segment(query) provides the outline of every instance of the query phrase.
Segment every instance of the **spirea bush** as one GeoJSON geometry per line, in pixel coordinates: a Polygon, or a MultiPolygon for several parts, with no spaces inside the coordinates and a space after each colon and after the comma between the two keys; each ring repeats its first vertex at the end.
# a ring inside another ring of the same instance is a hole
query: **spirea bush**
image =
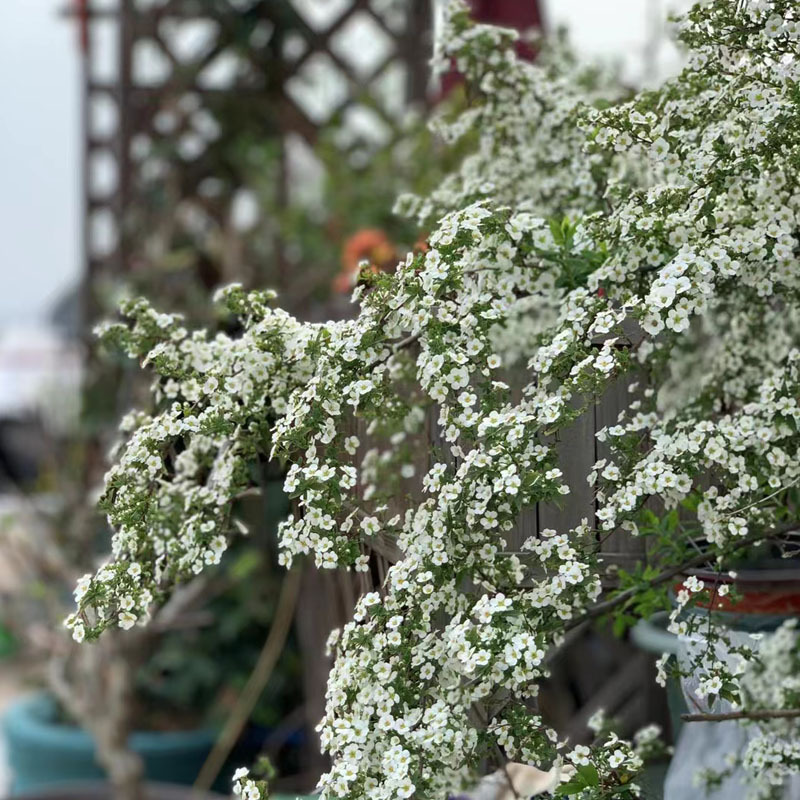
{"type": "MultiPolygon", "coordinates": [[[[477,150],[428,198],[401,198],[399,206],[429,228],[428,248],[355,289],[355,319],[308,325],[279,310],[271,292],[224,288],[218,299],[241,323],[237,336],[186,330],[179,317],[158,312],[141,299],[123,305],[127,322],[103,325],[101,333],[153,371],[155,411],[128,414],[101,503],[114,532],[112,558],[76,589],[77,611],[66,621],[76,639],[95,639],[108,627],[146,624],[151,609],[175,583],[217,562],[236,527],[231,502],[252,486],[251,464],[264,458],[281,459],[297,512],[279,527],[283,564],[310,554],[319,567],[368,570],[368,543],[377,536],[394,539],[405,557],[391,568],[381,591],[360,597],[352,621],[329,639],[335,657],[319,734],[334,763],[319,785],[325,799],[439,798],[471,782],[484,759],[502,758],[553,770],[557,793],[585,798],[635,797],[642,761],[635,745],[606,734],[590,748],[563,743],[536,710],[537,682],[547,674],[547,656],[576,625],[613,610],[630,619],[664,605],[670,580],[687,568],[709,563],[722,570],[748,547],[767,542],[787,550],[797,523],[796,489],[799,478],[798,215],[800,211],[800,12],[790,0],[709,0],[694,7],[677,26],[689,53],[686,69],[659,89],[626,98],[607,74],[573,63],[558,48],[532,65],[515,57],[513,32],[472,23],[463,4],[449,2],[437,47],[437,68],[456,67],[466,80],[470,104],[460,115],[435,122],[446,141],[477,131],[477,150]],[[556,453],[558,434],[591,409],[611,383],[634,374],[629,404],[616,423],[598,434],[612,452],[585,476],[597,493],[597,525],[545,531],[510,553],[505,538],[523,511],[537,503],[558,503],[568,494],[556,453]],[[650,538],[651,564],[621,577],[620,587],[601,601],[601,541],[616,530],[650,538]],[[422,498],[397,504],[396,478],[419,467],[415,448],[428,419],[435,430],[422,498]],[[352,424],[361,418],[370,446],[362,460],[352,424]]],[[[709,644],[691,666],[707,697],[754,704],[760,683],[715,656],[727,632],[706,618],[701,632],[709,644]]],[[[783,723],[781,745],[743,758],[754,770],[767,756],[776,782],[798,768],[797,727],[783,723]]],[[[699,623],[679,612],[711,593],[696,579],[687,581],[671,618],[674,632],[697,634],[699,623]]],[[[249,800],[265,788],[240,773],[235,786],[249,800]]],[[[799,706],[797,692],[780,695],[783,705],[799,706]]],[[[759,657],[741,647],[742,661],[759,657]]]]}

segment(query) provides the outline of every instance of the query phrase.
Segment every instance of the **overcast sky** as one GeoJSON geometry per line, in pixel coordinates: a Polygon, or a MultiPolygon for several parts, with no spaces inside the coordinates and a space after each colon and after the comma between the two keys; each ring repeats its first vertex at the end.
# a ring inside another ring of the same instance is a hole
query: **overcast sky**
{"type": "MultiPolygon", "coordinates": [[[[41,319],[57,297],[78,279],[80,264],[80,200],[79,187],[80,135],[79,104],[80,100],[79,55],[74,26],[58,15],[58,9],[70,5],[69,0],[0,0],[0,244],[0,328],[41,319]]],[[[626,74],[634,80],[642,75],[644,46],[648,39],[647,8],[686,7],[687,0],[614,0],[606,3],[595,0],[552,0],[546,3],[546,19],[552,24],[567,24],[580,53],[620,57],[626,64],[626,74]]],[[[672,49],[665,46],[659,53],[658,70],[670,69],[676,60],[672,49]]]]}
{"type": "Polygon", "coordinates": [[[74,32],[55,12],[68,4],[65,0],[0,0],[0,325],[24,323],[29,317],[40,315],[78,274],[79,190],[79,73],[74,32]]]}

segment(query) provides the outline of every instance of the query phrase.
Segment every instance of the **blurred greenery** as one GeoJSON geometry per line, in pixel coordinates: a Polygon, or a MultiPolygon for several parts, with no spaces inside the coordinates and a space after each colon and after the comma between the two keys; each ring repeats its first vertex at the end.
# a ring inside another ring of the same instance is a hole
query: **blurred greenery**
{"type": "MultiPolygon", "coordinates": [[[[382,146],[355,133],[343,135],[347,128],[344,118],[335,116],[320,130],[313,151],[297,137],[291,141],[274,135],[248,118],[235,125],[226,120],[223,133],[204,156],[214,166],[203,171],[213,176],[182,188],[196,194],[179,202],[174,178],[157,173],[138,187],[143,199],[136,224],[150,229],[150,243],[138,246],[142,254],[125,277],[125,285],[100,282],[97,289],[109,314],[122,293],[154,295],[165,310],[180,310],[196,323],[219,325],[208,300],[209,291],[234,279],[249,288],[276,288],[281,306],[303,317],[327,308],[351,238],[363,231],[380,231],[391,246],[391,257],[379,266],[392,267],[424,235],[412,221],[392,213],[395,200],[402,192],[427,193],[472,145],[470,136],[454,147],[441,148],[420,114],[409,113],[391,136],[391,141],[382,146]],[[254,218],[241,228],[237,226],[235,209],[241,198],[247,198],[254,218]]],[[[165,138],[152,152],[162,161],[172,164],[178,157],[176,140],[165,138]]],[[[465,103],[460,89],[447,98],[448,107],[465,103]]],[[[361,106],[368,107],[368,98],[360,99],[361,106]]]]}
{"type": "MultiPolygon", "coordinates": [[[[154,727],[174,726],[175,719],[193,723],[221,723],[250,675],[269,631],[274,614],[283,574],[277,563],[275,525],[289,510],[278,480],[267,485],[263,504],[256,502],[250,516],[267,511],[258,528],[251,518],[252,538],[240,539],[226,552],[209,588],[210,599],[204,604],[200,623],[189,629],[172,632],[161,640],[138,676],[137,697],[141,712],[154,727]]],[[[251,717],[252,723],[268,728],[276,726],[302,704],[302,663],[295,640],[291,636],[251,717]]]]}
{"type": "MultiPolygon", "coordinates": [[[[130,251],[123,272],[98,272],[90,288],[95,318],[112,318],[123,295],[147,295],[163,310],[184,313],[189,324],[235,333],[235,322],[220,316],[208,300],[213,287],[235,280],[248,287],[277,288],[282,306],[303,317],[346,315],[350,272],[363,257],[381,269],[391,269],[426,234],[415,223],[391,212],[397,195],[407,191],[425,195],[472,144],[469,138],[455,147],[441,148],[419,115],[409,114],[382,145],[348,130],[345,118],[333,118],[321,129],[313,151],[278,134],[279,121],[252,114],[247,104],[221,93],[212,100],[221,131],[196,161],[181,159],[179,128],[153,139],[142,159],[160,167],[135,171],[132,202],[122,228],[130,251]],[[237,224],[235,206],[245,196],[256,211],[250,224],[237,224]],[[288,171],[294,179],[286,185],[287,162],[300,156],[300,163],[288,171]]],[[[232,546],[211,579],[207,599],[190,626],[158,638],[137,675],[135,721],[137,727],[170,728],[221,723],[253,669],[270,629],[284,572],[277,564],[275,527],[288,510],[278,474],[265,483],[266,498],[243,510],[252,533],[232,546]]],[[[79,571],[90,571],[109,545],[105,523],[91,508],[91,497],[102,476],[119,417],[131,407],[149,404],[148,378],[123,355],[90,347],[80,430],[53,446],[52,461],[42,472],[37,490],[59,494],[63,506],[52,522],[53,540],[79,571]]],[[[303,665],[298,643],[292,633],[252,716],[251,723],[271,729],[285,722],[303,704],[303,665]]],[[[72,586],[57,586],[44,574],[25,588],[26,596],[40,603],[55,591],[68,601],[72,586]]],[[[445,101],[454,107],[466,101],[458,88],[445,101]]],[[[368,108],[370,99],[363,97],[357,103],[368,108]]]]}

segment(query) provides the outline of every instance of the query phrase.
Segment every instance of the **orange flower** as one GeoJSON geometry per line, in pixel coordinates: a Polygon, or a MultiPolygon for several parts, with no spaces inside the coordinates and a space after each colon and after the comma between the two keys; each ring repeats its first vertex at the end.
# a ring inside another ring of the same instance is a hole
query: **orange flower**
{"type": "Polygon", "coordinates": [[[413,250],[419,253],[426,253],[429,249],[429,244],[427,238],[427,233],[422,233],[417,240],[414,245],[413,250]]]}
{"type": "Polygon", "coordinates": [[[384,232],[379,229],[368,228],[358,231],[347,239],[343,247],[342,256],[342,269],[333,281],[333,289],[338,292],[343,293],[350,291],[356,282],[359,272],[359,264],[364,261],[369,262],[372,271],[389,270],[396,260],[395,248],[384,232]]]}

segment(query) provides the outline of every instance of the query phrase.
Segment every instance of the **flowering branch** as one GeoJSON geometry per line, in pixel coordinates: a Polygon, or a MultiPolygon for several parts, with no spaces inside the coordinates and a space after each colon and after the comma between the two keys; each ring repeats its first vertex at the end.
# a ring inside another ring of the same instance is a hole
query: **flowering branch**
{"type": "Polygon", "coordinates": [[[639,585],[618,593],[607,600],[596,604],[591,607],[582,615],[571,620],[565,624],[564,630],[569,631],[589,620],[604,616],[613,610],[635,598],[641,593],[643,588],[655,588],[681,575],[690,569],[705,565],[724,555],[730,555],[733,551],[743,549],[751,545],[758,544],[780,537],[787,533],[797,530],[797,523],[793,523],[769,532],[754,534],[734,543],[727,551],[721,553],[713,549],[703,551],[677,565],[663,571],[655,577],[643,581],[643,585],[639,585]]]}

